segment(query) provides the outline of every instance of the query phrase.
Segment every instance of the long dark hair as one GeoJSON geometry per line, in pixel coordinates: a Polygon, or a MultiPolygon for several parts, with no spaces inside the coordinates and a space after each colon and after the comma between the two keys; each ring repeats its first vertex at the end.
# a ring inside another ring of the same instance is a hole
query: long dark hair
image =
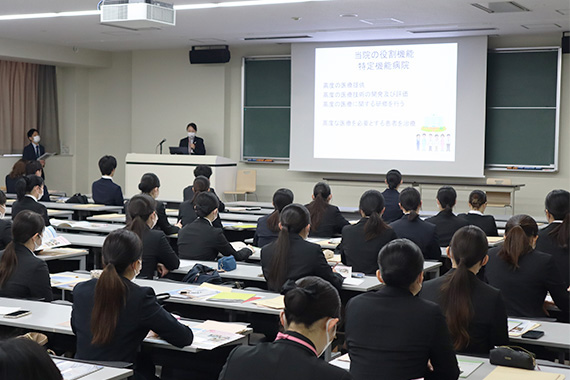
{"type": "Polygon", "coordinates": [[[309,211],[312,223],[311,224],[311,231],[316,231],[318,228],[322,220],[322,218],[327,208],[329,203],[328,198],[331,194],[331,190],[329,185],[324,182],[318,182],[314,187],[313,192],[314,200],[308,204],[306,208],[309,211]]]}
{"type": "Polygon", "coordinates": [[[280,213],[284,207],[292,203],[294,199],[294,195],[292,191],[286,188],[280,188],[274,193],[273,198],[273,204],[275,209],[270,215],[267,220],[267,224],[269,229],[274,232],[279,232],[279,217],[280,213]]]}
{"type": "Polygon", "coordinates": [[[127,289],[121,277],[127,268],[142,257],[142,241],[134,232],[124,229],[120,229],[110,233],[105,240],[102,249],[103,260],[105,267],[97,281],[94,298],[94,304],[91,316],[92,345],[103,345],[112,341],[119,315],[126,302],[127,289]]]}
{"type": "Polygon", "coordinates": [[[198,194],[204,192],[208,191],[210,187],[210,181],[204,176],[199,176],[194,179],[192,188],[194,193],[194,195],[190,202],[195,205],[195,201],[198,194]]]}
{"type": "Polygon", "coordinates": [[[63,378],[59,370],[44,348],[37,343],[29,339],[18,337],[0,341],[0,379],[7,379],[30,380],[62,380],[63,378]]]}
{"type": "Polygon", "coordinates": [[[19,201],[21,200],[34,189],[35,186],[43,187],[44,182],[42,178],[34,174],[30,174],[22,177],[17,181],[15,185],[17,197],[19,201]]]}
{"type": "Polygon", "coordinates": [[[141,239],[143,238],[143,234],[148,230],[147,222],[152,213],[156,211],[156,202],[149,194],[139,194],[130,199],[127,208],[127,212],[129,215],[129,221],[126,226],[126,229],[134,232],[141,239]]]}
{"type": "Polygon", "coordinates": [[[160,181],[157,175],[153,173],[145,173],[141,178],[140,182],[138,186],[139,190],[143,193],[149,194],[154,188],[160,187],[160,181]]]}
{"type": "Polygon", "coordinates": [[[288,269],[290,243],[289,238],[290,234],[299,234],[306,226],[310,224],[310,215],[306,207],[300,204],[293,203],[285,207],[280,214],[281,230],[275,243],[275,253],[270,264],[270,269],[271,277],[267,279],[269,288],[273,290],[279,290],[285,282],[288,269]]]}
{"type": "Polygon", "coordinates": [[[45,227],[45,222],[41,215],[29,210],[23,210],[17,214],[12,223],[12,233],[13,239],[6,247],[0,261],[0,288],[4,286],[12,274],[18,263],[16,252],[16,244],[23,245],[35,235],[42,233],[45,227]]]}
{"type": "Polygon", "coordinates": [[[570,194],[567,190],[558,189],[550,192],[545,199],[545,209],[553,216],[555,220],[562,220],[562,223],[556,223],[549,233],[549,236],[553,237],[559,246],[567,249],[569,245],[570,229],[570,194]]]}
{"type": "Polygon", "coordinates": [[[385,230],[390,228],[382,219],[380,214],[384,208],[385,204],[383,195],[378,190],[367,190],[360,198],[359,208],[368,218],[364,226],[365,238],[366,240],[370,240],[382,234],[385,230]]]}
{"type": "Polygon", "coordinates": [[[515,269],[519,267],[518,262],[521,256],[528,253],[533,250],[530,240],[538,235],[538,227],[536,221],[528,215],[521,214],[511,217],[507,222],[505,232],[506,237],[504,243],[498,252],[498,256],[507,262],[515,269]]]}
{"type": "Polygon", "coordinates": [[[444,211],[451,213],[454,206],[456,204],[457,194],[454,188],[450,186],[442,186],[438,191],[436,197],[444,211]]]}
{"type": "Polygon", "coordinates": [[[402,208],[407,212],[409,212],[408,216],[408,220],[412,221],[416,220],[419,216],[416,210],[420,207],[421,203],[421,196],[418,190],[412,187],[407,187],[401,191],[399,198],[399,202],[402,208]]]}
{"type": "Polygon", "coordinates": [[[454,347],[456,351],[464,348],[469,344],[470,338],[468,331],[469,324],[473,317],[473,308],[471,300],[471,278],[469,273],[469,269],[484,259],[488,251],[488,243],[485,233],[477,226],[470,225],[460,228],[453,236],[450,244],[450,248],[457,267],[441,286],[441,295],[442,307],[445,314],[447,323],[454,342],[454,347]]]}
{"type": "Polygon", "coordinates": [[[473,209],[477,210],[487,202],[487,198],[486,193],[480,190],[475,190],[470,193],[469,198],[469,203],[473,208],[473,209]]]}

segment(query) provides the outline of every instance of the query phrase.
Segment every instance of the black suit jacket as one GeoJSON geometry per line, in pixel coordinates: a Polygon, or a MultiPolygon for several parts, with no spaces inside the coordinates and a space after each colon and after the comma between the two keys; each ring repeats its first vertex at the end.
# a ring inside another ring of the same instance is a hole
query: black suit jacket
{"type": "Polygon", "coordinates": [[[10,178],[9,174],[5,176],[6,192],[9,193],[15,194],[16,192],[16,183],[22,176],[15,178],[10,178]]]}
{"type": "Polygon", "coordinates": [[[212,226],[208,220],[204,218],[198,218],[191,223],[185,226],[179,231],[178,238],[178,250],[180,258],[184,259],[199,260],[206,260],[211,261],[216,259],[219,253],[225,256],[233,255],[238,260],[244,260],[249,257],[252,253],[247,247],[236,251],[228,241],[223,233],[223,230],[212,226]]]}
{"type": "MultiPolygon", "coordinates": [[[[36,152],[32,142],[24,147],[22,155],[22,159],[29,161],[36,161],[39,156],[36,155],[36,152]]],[[[45,148],[40,143],[39,148],[40,152],[40,156],[44,154],[45,152],[45,148]]]]}
{"type": "Polygon", "coordinates": [[[12,206],[12,221],[18,213],[24,210],[29,210],[40,214],[43,218],[46,226],[50,225],[49,217],[47,212],[47,208],[43,205],[39,203],[32,198],[28,196],[24,196],[21,200],[16,201],[12,206]]]}
{"type": "Polygon", "coordinates": [[[368,218],[362,218],[357,224],[344,227],[342,231],[342,238],[341,242],[337,248],[337,252],[341,255],[342,261],[345,265],[352,266],[352,270],[358,272],[364,272],[365,274],[374,275],[378,269],[378,255],[382,247],[390,241],[397,238],[396,234],[391,227],[383,231],[382,234],[370,240],[366,240],[364,229],[368,218]]]}
{"type": "Polygon", "coordinates": [[[551,255],[535,250],[521,256],[518,262],[519,268],[514,270],[512,266],[497,255],[501,247],[495,247],[489,251],[489,261],[486,266],[485,275],[489,284],[499,289],[504,297],[509,316],[533,318],[546,317],[542,307],[547,291],[550,293],[556,305],[567,314],[569,310],[569,296],[554,259],[551,255]]]}
{"type": "Polygon", "coordinates": [[[347,303],[345,322],[346,341],[351,360],[350,372],[356,380],[382,379],[389,380],[415,379],[419,378],[445,380],[458,379],[459,370],[445,319],[437,304],[414,296],[407,290],[384,285],[379,291],[364,293],[353,298],[347,303]],[[434,372],[429,372],[427,368],[428,359],[434,367],[434,372]]]}
{"type": "Polygon", "coordinates": [[[323,215],[319,224],[318,228],[314,229],[312,224],[309,236],[314,237],[331,237],[342,232],[343,227],[349,224],[349,223],[342,215],[338,207],[329,204],[323,215]]]}
{"type": "MultiPolygon", "coordinates": [[[[194,153],[191,154],[198,155],[205,155],[206,151],[203,138],[198,137],[194,137],[194,142],[195,146],[194,153]]],[[[182,139],[181,139],[179,143],[179,147],[187,147],[188,149],[189,143],[189,139],[190,138],[186,137],[182,139]]]]}
{"type": "Polygon", "coordinates": [[[94,202],[98,204],[102,204],[112,206],[124,206],[124,200],[121,188],[120,186],[116,184],[110,179],[105,178],[101,178],[92,184],[92,195],[94,202]]]}
{"type": "Polygon", "coordinates": [[[487,236],[499,236],[495,219],[492,215],[482,215],[474,213],[465,213],[457,215],[466,221],[468,225],[473,225],[477,226],[483,230],[487,236]]]}
{"type": "MultiPolygon", "coordinates": [[[[473,315],[468,327],[468,331],[470,339],[469,344],[458,352],[469,354],[475,354],[488,355],[490,350],[495,346],[508,345],[509,343],[506,308],[503,299],[499,290],[479,280],[475,274],[469,271],[471,302],[473,315]]],[[[425,281],[419,296],[424,299],[441,304],[441,286],[448,281],[455,269],[452,269],[443,276],[429,281],[425,281]]]]}
{"type": "MultiPolygon", "coordinates": [[[[46,262],[38,258],[26,247],[20,244],[15,244],[17,263],[10,277],[0,290],[0,297],[4,297],[24,299],[41,299],[45,301],[52,301],[53,297],[50,281],[49,272],[46,262]]],[[[5,253],[2,251],[0,257],[5,253]]]]}
{"type": "MultiPolygon", "coordinates": [[[[186,201],[181,203],[179,207],[179,211],[178,218],[181,222],[183,227],[193,222],[198,218],[195,212],[194,208],[194,204],[190,201],[186,201]]],[[[219,228],[220,229],[224,229],[220,218],[218,216],[212,223],[213,227],[219,228]]]]}
{"type": "Polygon", "coordinates": [[[161,230],[167,235],[175,234],[179,231],[179,227],[170,224],[165,210],[165,206],[163,202],[157,201],[156,206],[156,211],[158,218],[156,226],[153,228],[156,230],[161,230]]]}
{"type": "Polygon", "coordinates": [[[257,223],[257,227],[254,236],[253,241],[253,245],[257,247],[263,247],[275,241],[278,237],[279,231],[274,231],[270,230],[267,221],[271,214],[269,215],[265,215],[258,219],[257,223]]]}
{"type": "MultiPolygon", "coordinates": [[[[183,191],[183,200],[186,201],[190,201],[192,200],[194,196],[194,192],[192,186],[187,186],[183,191]]],[[[219,212],[224,212],[225,210],[225,205],[220,199],[215,192],[214,188],[210,188],[209,191],[215,195],[218,199],[219,206],[218,207],[219,212]]]]}
{"type": "Polygon", "coordinates": [[[143,246],[142,267],[138,277],[152,279],[158,263],[162,264],[170,271],[178,268],[180,263],[178,256],[176,255],[163,231],[148,229],[143,235],[143,246]]]}
{"type": "Polygon", "coordinates": [[[449,244],[454,233],[459,229],[464,226],[469,224],[463,219],[453,214],[453,212],[445,210],[438,213],[438,214],[432,217],[426,219],[426,221],[435,225],[439,243],[443,247],[447,247],[449,244]]]}
{"type": "Polygon", "coordinates": [[[539,251],[547,253],[553,256],[557,267],[559,270],[566,287],[570,286],[570,256],[569,247],[563,247],[558,244],[555,238],[548,235],[558,223],[551,223],[545,228],[539,231],[539,237],[537,241],[536,248],[539,251]]]}
{"type": "MultiPolygon", "coordinates": [[[[325,258],[319,245],[304,240],[300,235],[291,233],[289,237],[290,248],[289,250],[287,274],[286,279],[296,280],[308,276],[316,276],[328,281],[336,288],[340,291],[342,286],[343,278],[340,274],[334,273],[325,258]]],[[[261,253],[261,263],[264,276],[267,280],[271,278],[271,264],[272,260],[275,255],[276,245],[276,241],[262,248],[261,253]]],[[[272,289],[268,286],[273,291],[280,291],[280,289],[272,289]]]]}
{"type": "Polygon", "coordinates": [[[122,281],[127,289],[127,296],[125,305],[120,312],[113,338],[110,343],[103,345],[91,345],[92,338],[91,329],[91,316],[94,304],[94,297],[97,280],[93,279],[76,285],[73,291],[73,306],[71,318],[72,329],[77,338],[76,358],[86,360],[135,362],[136,355],[140,345],[150,330],[154,331],[162,338],[176,347],[182,347],[192,344],[193,335],[191,330],[177,321],[173,316],[158,304],[153,289],[149,287],[141,287],[122,277],[122,281]]]}
{"type": "Polygon", "coordinates": [[[12,225],[11,220],[5,219],[0,219],[0,250],[3,250],[12,240],[12,236],[11,229],[12,225]]]}
{"type": "Polygon", "coordinates": [[[399,206],[399,192],[395,189],[386,189],[382,194],[384,198],[385,202],[385,211],[382,217],[386,223],[390,223],[401,218],[403,215],[403,213],[399,206]]]}
{"type": "Polygon", "coordinates": [[[439,246],[438,237],[435,226],[420,219],[419,217],[412,221],[408,221],[408,215],[404,215],[402,218],[390,224],[398,237],[399,238],[405,238],[409,239],[419,246],[426,260],[440,260],[441,256],[441,250],[439,246]]]}
{"type": "MultiPolygon", "coordinates": [[[[347,371],[329,364],[323,360],[319,360],[309,348],[293,341],[281,339],[270,343],[261,343],[254,346],[239,346],[232,351],[228,357],[226,363],[219,376],[219,380],[241,380],[245,379],[256,380],[348,380],[352,378],[347,371]]],[[[311,341],[302,335],[288,330],[287,334],[306,342],[314,347],[311,341]]]]}

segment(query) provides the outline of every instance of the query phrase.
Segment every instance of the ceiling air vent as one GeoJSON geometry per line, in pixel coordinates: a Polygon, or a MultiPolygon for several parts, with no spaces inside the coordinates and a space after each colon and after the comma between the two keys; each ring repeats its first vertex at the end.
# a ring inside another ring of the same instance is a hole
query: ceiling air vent
{"type": "Polygon", "coordinates": [[[488,7],[478,3],[472,3],[471,5],[475,7],[488,13],[502,13],[525,12],[529,12],[531,10],[513,1],[504,1],[500,2],[494,2],[488,3],[488,7]]]}

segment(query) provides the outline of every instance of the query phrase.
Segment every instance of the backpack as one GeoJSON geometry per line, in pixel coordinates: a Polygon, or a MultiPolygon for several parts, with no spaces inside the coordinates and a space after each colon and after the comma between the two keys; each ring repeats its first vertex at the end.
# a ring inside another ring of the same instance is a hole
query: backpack
{"type": "Polygon", "coordinates": [[[86,195],[82,195],[81,193],[76,193],[67,200],[66,203],[81,204],[88,204],[88,199],[86,195]]]}
{"type": "Polygon", "coordinates": [[[194,284],[201,284],[205,282],[216,284],[221,284],[222,280],[217,270],[207,266],[200,264],[195,264],[188,272],[183,278],[183,282],[194,284]]]}

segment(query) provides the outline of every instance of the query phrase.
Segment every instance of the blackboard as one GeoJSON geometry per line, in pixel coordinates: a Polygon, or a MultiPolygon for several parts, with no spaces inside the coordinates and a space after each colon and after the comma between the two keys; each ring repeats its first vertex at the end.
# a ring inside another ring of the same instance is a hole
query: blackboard
{"type": "Polygon", "coordinates": [[[488,53],[487,76],[487,98],[485,163],[487,168],[502,170],[526,170],[553,171],[557,169],[558,149],[560,66],[560,52],[558,48],[547,48],[543,49],[516,49],[492,50],[488,53]]]}

